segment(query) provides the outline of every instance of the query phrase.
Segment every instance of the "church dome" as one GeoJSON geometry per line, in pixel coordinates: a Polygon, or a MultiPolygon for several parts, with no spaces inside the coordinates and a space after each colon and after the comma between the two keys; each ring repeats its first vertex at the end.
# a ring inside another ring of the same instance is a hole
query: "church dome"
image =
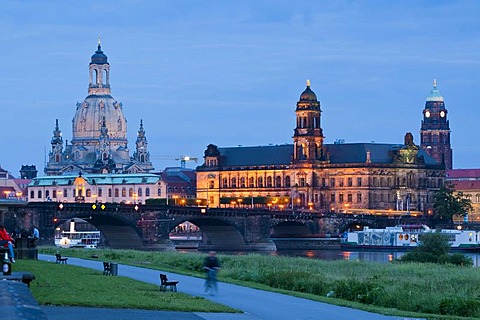
{"type": "Polygon", "coordinates": [[[92,55],[90,64],[96,64],[100,65],[104,64],[108,64],[107,57],[101,49],[101,45],[99,43],[97,51],[92,55]]]}
{"type": "Polygon", "coordinates": [[[444,99],[437,88],[436,84],[436,80],[434,80],[434,85],[432,89],[427,97],[426,101],[429,102],[444,102],[444,99]]]}
{"type": "Polygon", "coordinates": [[[127,122],[124,116],[122,108],[122,104],[114,100],[114,98],[109,95],[90,95],[81,103],[77,103],[77,109],[73,121],[73,141],[82,140],[82,141],[91,140],[98,140],[101,133],[101,128],[104,120],[110,137],[117,140],[126,142],[127,136],[127,122]]]}
{"type": "Polygon", "coordinates": [[[307,86],[305,90],[302,93],[300,97],[300,101],[317,101],[317,97],[315,93],[310,89],[310,81],[307,81],[307,86]]]}

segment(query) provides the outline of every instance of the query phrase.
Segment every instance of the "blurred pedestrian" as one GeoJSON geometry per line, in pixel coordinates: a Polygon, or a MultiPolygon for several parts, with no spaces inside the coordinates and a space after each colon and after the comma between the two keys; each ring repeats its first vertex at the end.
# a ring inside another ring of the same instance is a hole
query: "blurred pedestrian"
{"type": "Polygon", "coordinates": [[[218,294],[218,288],[217,273],[220,268],[220,264],[215,251],[210,251],[204,262],[204,270],[206,271],[205,292],[211,291],[210,293],[211,295],[218,294]]]}

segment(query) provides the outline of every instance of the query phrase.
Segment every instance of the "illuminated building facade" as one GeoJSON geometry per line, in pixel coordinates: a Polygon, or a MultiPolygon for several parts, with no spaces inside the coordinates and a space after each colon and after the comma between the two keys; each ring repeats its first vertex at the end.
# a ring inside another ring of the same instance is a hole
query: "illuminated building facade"
{"type": "Polygon", "coordinates": [[[34,178],[28,187],[28,202],[42,202],[46,201],[65,202],[110,203],[124,203],[131,204],[135,203],[142,204],[148,199],[166,198],[166,183],[162,181],[159,175],[153,174],[146,173],[142,174],[96,174],[49,176],[34,178]]]}
{"type": "Polygon", "coordinates": [[[307,81],[307,86],[296,105],[296,124],[293,137],[293,144],[247,147],[220,147],[210,144],[204,154],[204,163],[197,168],[197,198],[206,199],[207,204],[212,207],[225,206],[245,207],[254,206],[268,206],[275,209],[298,208],[326,211],[345,212],[358,209],[368,209],[414,211],[427,212],[432,206],[434,192],[443,184],[445,173],[444,167],[438,163],[421,148],[414,144],[412,133],[406,133],[403,144],[347,143],[323,144],[324,137],[321,125],[321,107],[316,95],[307,81]]]}

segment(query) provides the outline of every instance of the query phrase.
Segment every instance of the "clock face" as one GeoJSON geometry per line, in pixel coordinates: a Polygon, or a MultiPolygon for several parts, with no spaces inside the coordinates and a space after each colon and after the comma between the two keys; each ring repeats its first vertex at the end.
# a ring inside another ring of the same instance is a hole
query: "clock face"
{"type": "Polygon", "coordinates": [[[445,112],[443,111],[440,112],[440,117],[443,117],[441,118],[445,117],[445,112]]]}
{"type": "Polygon", "coordinates": [[[425,112],[425,115],[428,119],[430,116],[430,112],[428,110],[425,112]]]}

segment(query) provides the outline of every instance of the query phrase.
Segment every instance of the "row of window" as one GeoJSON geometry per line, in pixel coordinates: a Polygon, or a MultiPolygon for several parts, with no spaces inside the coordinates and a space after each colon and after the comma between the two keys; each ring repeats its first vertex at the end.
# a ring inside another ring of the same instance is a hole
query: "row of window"
{"type": "MultiPolygon", "coordinates": [[[[43,197],[43,190],[37,190],[37,199],[50,198],[55,199],[58,197],[68,198],[69,193],[69,189],[64,188],[63,191],[57,190],[45,190],[45,197],[43,197]]],[[[142,188],[138,188],[136,195],[133,188],[128,188],[128,197],[133,198],[134,196],[138,197],[142,197],[145,190],[145,196],[149,197],[151,194],[150,188],[146,187],[144,191],[142,188]]],[[[120,197],[120,192],[122,197],[127,197],[127,188],[121,188],[123,189],[115,188],[112,192],[112,188],[108,188],[107,191],[108,197],[112,197],[112,193],[116,197],[120,197]]],[[[75,195],[75,190],[71,190],[72,192],[72,196],[79,196],[92,197],[92,189],[86,189],[83,195],[83,189],[78,189],[78,194],[75,195]]],[[[97,190],[97,197],[103,197],[103,190],[100,186],[97,190]]],[[[30,189],[30,199],[35,199],[35,191],[30,189]]],[[[162,196],[161,188],[157,188],[157,196],[162,196]]]]}
{"type": "MultiPolygon", "coordinates": [[[[265,187],[270,188],[274,187],[279,188],[283,187],[287,188],[291,187],[291,180],[290,176],[286,176],[282,182],[282,177],[276,176],[275,178],[268,176],[265,180],[263,176],[256,179],[253,177],[247,178],[241,176],[238,180],[236,177],[228,178],[226,177],[222,179],[222,188],[246,188],[247,186],[250,188],[261,188],[265,187]]],[[[382,177],[378,178],[374,177],[369,178],[370,182],[370,186],[377,187],[396,187],[400,186],[417,187],[430,187],[435,188],[443,184],[442,178],[436,179],[419,178],[417,181],[413,174],[403,178],[397,177],[396,180],[390,177],[386,178],[382,177]],[[394,186],[392,182],[396,184],[394,186]]],[[[361,187],[363,183],[362,177],[357,177],[355,181],[353,177],[343,178],[321,178],[319,185],[322,187],[354,187],[354,181],[357,187],[361,187]]],[[[298,186],[303,187],[307,186],[306,178],[300,176],[298,186]]],[[[211,181],[208,188],[213,188],[213,185],[211,181]]]]}

